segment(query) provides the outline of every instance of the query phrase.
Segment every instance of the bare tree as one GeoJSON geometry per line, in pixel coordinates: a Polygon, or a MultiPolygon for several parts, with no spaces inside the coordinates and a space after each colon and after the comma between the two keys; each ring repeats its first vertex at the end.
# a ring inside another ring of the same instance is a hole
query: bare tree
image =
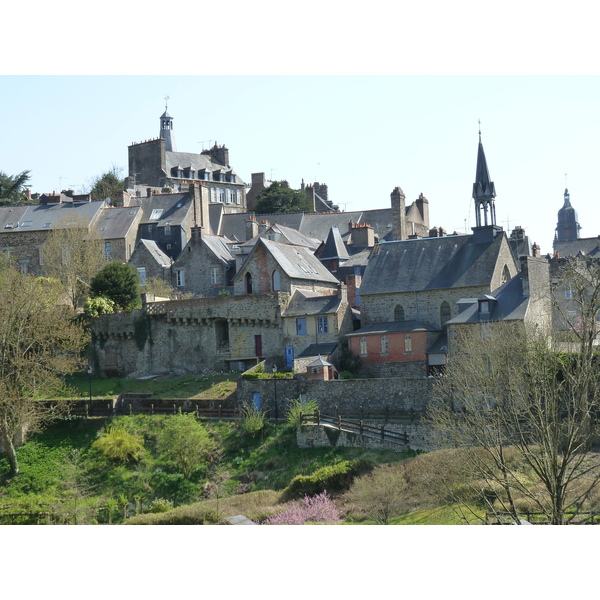
{"type": "Polygon", "coordinates": [[[559,270],[555,289],[579,290],[577,315],[570,314],[571,324],[560,333],[508,322],[475,323],[458,327],[451,332],[453,350],[448,359],[446,375],[440,379],[428,410],[428,416],[437,447],[462,447],[467,454],[471,480],[476,472],[481,482],[481,500],[488,508],[508,512],[519,522],[515,497],[525,497],[537,512],[544,513],[553,524],[565,523],[581,511],[600,479],[600,455],[593,451],[593,442],[598,430],[597,419],[600,397],[598,390],[599,369],[595,352],[597,315],[600,304],[600,265],[587,259],[572,259],[559,270]]]}
{"type": "Polygon", "coordinates": [[[75,217],[59,223],[56,229],[52,230],[42,248],[44,274],[61,282],[72,303],[74,308],[81,307],[90,290],[89,286],[92,278],[106,262],[103,244],[98,232],[95,228],[89,228],[87,222],[81,218],[75,217]]]}
{"type": "Polygon", "coordinates": [[[58,397],[64,389],[63,376],[73,372],[81,366],[80,354],[87,340],[87,336],[79,325],[73,322],[72,313],[59,304],[62,292],[56,283],[22,274],[10,268],[5,268],[0,271],[0,442],[9,460],[12,475],[18,474],[19,470],[15,448],[16,441],[38,430],[69,407],[67,401],[41,402],[41,398],[58,397]]]}

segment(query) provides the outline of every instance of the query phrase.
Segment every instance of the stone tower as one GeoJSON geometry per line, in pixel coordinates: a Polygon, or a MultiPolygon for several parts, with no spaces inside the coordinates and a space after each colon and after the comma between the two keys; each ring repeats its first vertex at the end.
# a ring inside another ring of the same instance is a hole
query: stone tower
{"type": "Polygon", "coordinates": [[[159,138],[164,139],[166,143],[165,150],[169,152],[176,152],[176,148],[174,135],[173,128],[173,119],[167,111],[165,106],[165,111],[160,118],[160,131],[159,138]]]}
{"type": "Polygon", "coordinates": [[[392,219],[392,228],[393,240],[407,240],[406,221],[405,194],[399,186],[394,188],[390,196],[391,197],[392,219]]]}
{"type": "Polygon", "coordinates": [[[563,206],[558,212],[558,218],[555,237],[555,241],[572,241],[579,238],[579,233],[581,228],[578,222],[578,218],[577,213],[571,205],[568,189],[565,189],[564,196],[564,202],[563,206]]]}

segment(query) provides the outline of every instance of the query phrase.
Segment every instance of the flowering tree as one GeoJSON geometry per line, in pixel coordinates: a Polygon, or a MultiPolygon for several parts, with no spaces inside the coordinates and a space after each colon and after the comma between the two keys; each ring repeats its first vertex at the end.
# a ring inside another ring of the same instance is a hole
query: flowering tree
{"type": "Polygon", "coordinates": [[[331,498],[329,498],[326,491],[312,497],[306,496],[298,503],[295,503],[292,507],[273,516],[266,520],[263,524],[272,525],[302,525],[308,523],[331,524],[340,522],[341,520],[339,511],[331,498]]]}

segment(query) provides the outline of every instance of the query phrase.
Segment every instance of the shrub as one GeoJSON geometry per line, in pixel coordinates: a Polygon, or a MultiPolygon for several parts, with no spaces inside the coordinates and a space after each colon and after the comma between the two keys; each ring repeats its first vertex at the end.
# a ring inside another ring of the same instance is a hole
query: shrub
{"type": "Polygon", "coordinates": [[[105,457],[119,462],[138,461],[145,455],[146,451],[143,445],[143,439],[139,436],[132,434],[122,428],[111,428],[106,432],[92,444],[92,447],[100,451],[105,457]]]}
{"type": "Polygon", "coordinates": [[[294,505],[288,509],[277,514],[267,519],[263,524],[272,525],[302,525],[308,522],[315,523],[340,523],[340,513],[332,499],[328,497],[327,492],[323,491],[322,493],[311,497],[305,496],[300,503],[294,505]]]}
{"type": "Polygon", "coordinates": [[[309,414],[316,412],[319,407],[317,402],[313,400],[302,401],[301,399],[290,400],[287,408],[286,419],[287,424],[294,427],[299,426],[302,422],[302,415],[309,414]]]}
{"type": "Polygon", "coordinates": [[[316,495],[328,490],[332,493],[340,493],[348,489],[356,477],[372,469],[372,463],[362,460],[346,460],[333,465],[329,465],[319,468],[310,475],[298,475],[292,479],[285,491],[286,498],[299,498],[303,496],[311,496],[316,495]]]}
{"type": "Polygon", "coordinates": [[[245,406],[242,410],[243,417],[241,423],[241,428],[247,433],[254,435],[263,431],[266,425],[266,415],[264,411],[258,410],[252,406],[245,406]]]}
{"type": "Polygon", "coordinates": [[[162,498],[160,498],[153,501],[150,507],[149,513],[163,513],[173,509],[173,501],[162,498]]]}
{"type": "Polygon", "coordinates": [[[104,296],[98,296],[94,297],[88,297],[84,304],[84,314],[92,319],[104,314],[113,314],[115,311],[115,303],[110,299],[104,296]]]}

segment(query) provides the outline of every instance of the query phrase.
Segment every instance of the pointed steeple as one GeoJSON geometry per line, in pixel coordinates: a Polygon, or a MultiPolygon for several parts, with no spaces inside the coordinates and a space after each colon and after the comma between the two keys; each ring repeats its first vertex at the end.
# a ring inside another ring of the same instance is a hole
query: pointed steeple
{"type": "Polygon", "coordinates": [[[484,150],[481,139],[481,130],[479,130],[479,140],[475,182],[473,185],[473,192],[472,196],[475,202],[476,222],[476,227],[492,226],[496,226],[496,220],[494,199],[496,195],[494,183],[491,181],[484,150]]]}
{"type": "Polygon", "coordinates": [[[159,137],[166,140],[165,150],[171,152],[176,152],[175,140],[173,130],[173,119],[167,110],[168,95],[165,99],[165,112],[161,115],[160,120],[160,132],[159,137]]]}

